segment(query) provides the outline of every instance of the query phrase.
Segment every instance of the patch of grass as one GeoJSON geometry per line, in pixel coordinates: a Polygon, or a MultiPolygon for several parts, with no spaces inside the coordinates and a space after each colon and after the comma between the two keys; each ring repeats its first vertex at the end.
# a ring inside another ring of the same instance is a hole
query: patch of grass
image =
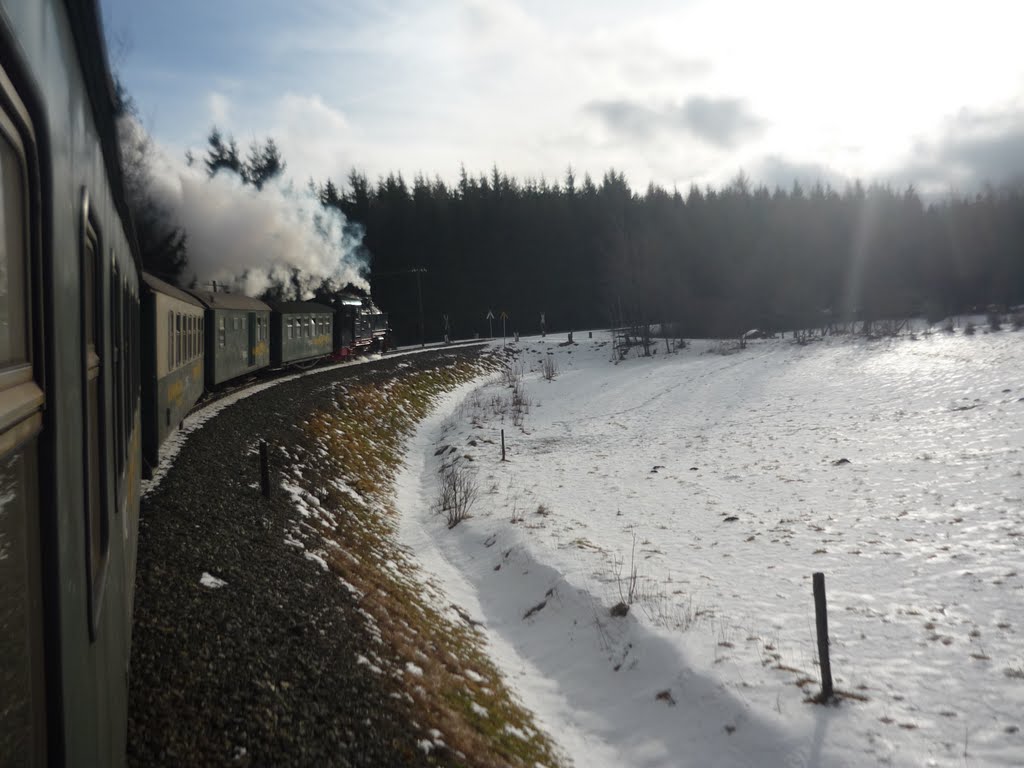
{"type": "MultiPolygon", "coordinates": [[[[397,517],[394,502],[394,480],[402,461],[404,442],[442,393],[497,368],[495,361],[484,357],[407,374],[389,381],[338,386],[336,409],[312,414],[305,425],[297,425],[307,445],[307,465],[288,480],[317,495],[331,515],[317,518],[312,524],[327,545],[325,558],[332,572],[348,583],[378,644],[368,652],[382,672],[382,683],[397,688],[393,695],[406,701],[421,732],[416,735],[435,764],[554,766],[562,762],[553,745],[505,685],[498,670],[487,656],[485,637],[465,612],[454,611],[437,586],[425,580],[413,557],[396,542],[397,517]]],[[[357,663],[340,659],[336,663],[357,663]]]]}

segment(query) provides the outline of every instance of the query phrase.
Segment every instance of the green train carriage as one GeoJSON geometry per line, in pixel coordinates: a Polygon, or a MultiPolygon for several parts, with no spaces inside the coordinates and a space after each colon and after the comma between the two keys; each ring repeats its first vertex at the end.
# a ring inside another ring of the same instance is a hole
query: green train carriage
{"type": "Polygon", "coordinates": [[[123,192],[113,105],[113,90],[95,1],[0,0],[0,383],[0,652],[0,764],[114,766],[125,763],[127,690],[141,472],[139,262],[123,192]]]}

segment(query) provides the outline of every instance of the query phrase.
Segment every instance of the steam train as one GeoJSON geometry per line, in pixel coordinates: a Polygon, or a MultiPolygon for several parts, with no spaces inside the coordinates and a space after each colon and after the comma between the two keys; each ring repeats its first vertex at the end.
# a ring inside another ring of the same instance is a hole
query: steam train
{"type": "Polygon", "coordinates": [[[306,364],[327,358],[342,360],[364,351],[386,351],[388,344],[387,316],[368,299],[345,295],[336,300],[337,307],[313,302],[267,303],[247,296],[225,292],[177,288],[145,272],[142,276],[142,398],[143,474],[147,473],[158,464],[160,446],[203,394],[240,378],[267,369],[306,364]]]}
{"type": "Polygon", "coordinates": [[[0,765],[117,766],[125,762],[128,682],[140,492],[144,452],[151,454],[203,389],[259,368],[353,349],[377,338],[381,316],[362,306],[267,305],[243,296],[180,291],[143,274],[123,186],[113,106],[114,94],[95,0],[0,0],[0,765]]]}

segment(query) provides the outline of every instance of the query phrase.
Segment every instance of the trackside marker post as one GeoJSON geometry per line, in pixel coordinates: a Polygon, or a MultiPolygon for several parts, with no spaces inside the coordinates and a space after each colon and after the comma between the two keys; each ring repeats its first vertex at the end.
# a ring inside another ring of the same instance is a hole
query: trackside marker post
{"type": "Polygon", "coordinates": [[[501,441],[502,461],[506,461],[505,442],[504,435],[504,431],[505,430],[501,429],[501,441]]]}
{"type": "Polygon", "coordinates": [[[829,701],[833,696],[833,684],[830,664],[826,598],[824,578],[824,574],[816,571],[813,575],[813,592],[815,604],[818,649],[822,681],[821,701],[829,701]]]}

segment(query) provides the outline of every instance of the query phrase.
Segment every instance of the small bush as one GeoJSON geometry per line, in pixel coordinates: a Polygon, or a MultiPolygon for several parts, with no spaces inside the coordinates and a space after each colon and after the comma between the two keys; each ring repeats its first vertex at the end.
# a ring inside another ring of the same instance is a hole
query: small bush
{"type": "Polygon", "coordinates": [[[513,387],[521,383],[524,372],[524,365],[521,361],[515,360],[510,360],[503,365],[501,370],[502,380],[506,386],[513,387]]]}
{"type": "Polygon", "coordinates": [[[447,525],[450,530],[470,516],[470,511],[478,496],[478,489],[475,479],[468,471],[454,464],[443,467],[441,475],[441,483],[437,505],[437,513],[446,515],[447,525]]]}
{"type": "Polygon", "coordinates": [[[554,355],[548,354],[544,360],[542,366],[542,372],[544,379],[551,381],[557,376],[557,365],[554,355]]]}
{"type": "Polygon", "coordinates": [[[964,329],[964,335],[974,335],[976,331],[976,327],[973,321],[968,321],[964,329]]]}
{"type": "Polygon", "coordinates": [[[620,601],[628,606],[633,604],[637,597],[638,577],[638,570],[635,560],[636,537],[633,533],[631,553],[628,574],[624,576],[622,572],[625,563],[624,558],[620,559],[613,556],[613,564],[620,601]]]}
{"type": "Polygon", "coordinates": [[[514,426],[521,427],[525,420],[525,415],[529,413],[529,409],[532,403],[522,382],[519,380],[513,388],[511,403],[512,413],[512,422],[514,426]]]}

